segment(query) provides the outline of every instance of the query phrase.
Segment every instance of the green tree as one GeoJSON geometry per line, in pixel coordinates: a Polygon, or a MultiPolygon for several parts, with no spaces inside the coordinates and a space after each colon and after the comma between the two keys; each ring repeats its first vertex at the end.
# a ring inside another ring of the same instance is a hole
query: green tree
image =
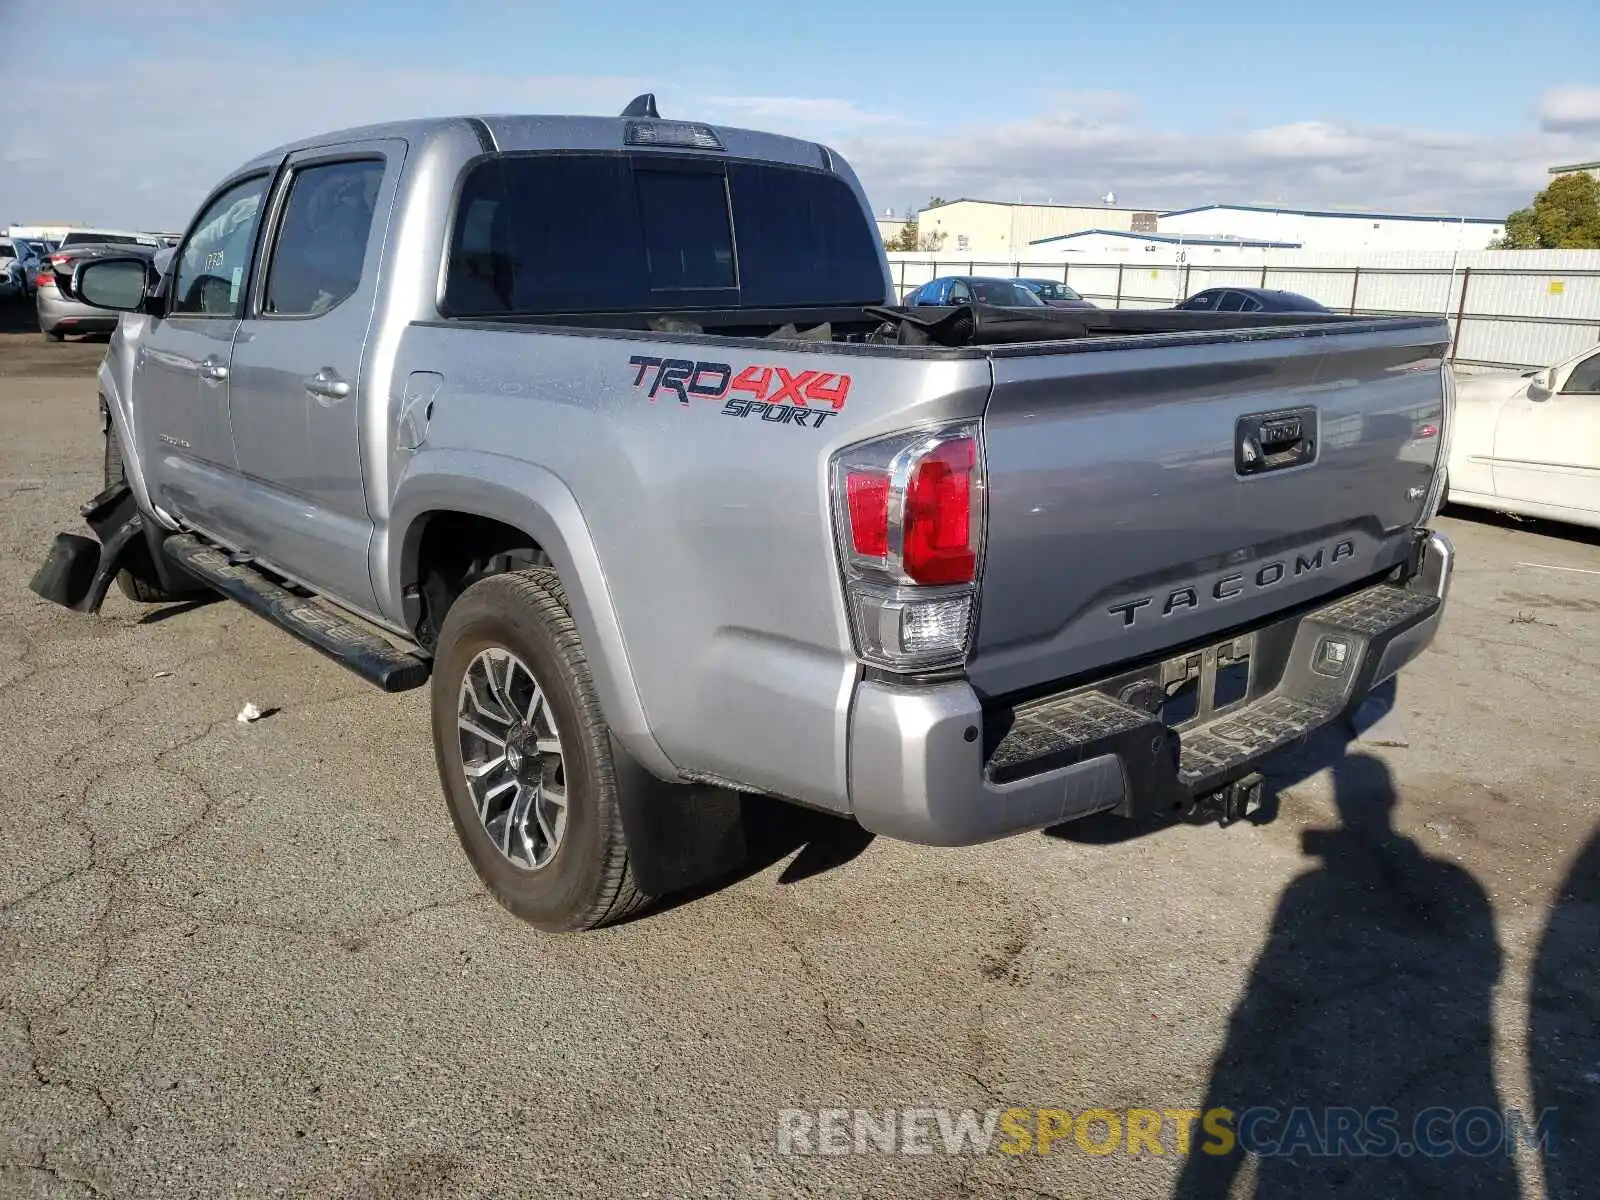
{"type": "Polygon", "coordinates": [[[939,231],[921,235],[916,219],[907,222],[897,236],[885,240],[885,248],[889,251],[936,251],[941,249],[946,237],[945,232],[939,231]]]}
{"type": "Polygon", "coordinates": [[[1600,179],[1586,172],[1577,172],[1554,180],[1535,196],[1531,206],[1511,213],[1505,222],[1505,236],[1496,244],[1499,249],[1600,249],[1600,179]]]}

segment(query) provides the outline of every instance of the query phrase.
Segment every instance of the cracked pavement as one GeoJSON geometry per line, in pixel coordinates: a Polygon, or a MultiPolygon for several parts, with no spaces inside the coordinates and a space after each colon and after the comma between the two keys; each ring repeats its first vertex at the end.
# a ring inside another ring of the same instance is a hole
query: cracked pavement
{"type": "MultiPolygon", "coordinates": [[[[1180,1164],[1174,1156],[780,1157],[776,1113],[792,1106],[1198,1106],[1289,884],[1316,868],[1314,832],[1338,826],[1326,745],[1285,759],[1274,820],[1231,828],[1175,826],[1136,837],[1102,823],[964,850],[932,850],[854,837],[847,825],[773,806],[756,806],[752,862],[739,879],[610,931],[555,939],[520,924],[491,902],[459,852],[436,785],[423,691],[387,697],[231,604],[139,607],[113,591],[98,619],[59,611],[25,589],[52,536],[101,485],[93,373],[104,347],[0,333],[0,729],[0,1196],[810,1196],[1023,1197],[1172,1195],[1180,1164]],[[252,725],[233,719],[246,700],[276,713],[252,725]]],[[[1528,998],[1553,900],[1600,819],[1600,746],[1593,707],[1600,662],[1600,572],[1599,537],[1458,515],[1444,520],[1461,556],[1446,627],[1435,647],[1400,680],[1394,716],[1349,751],[1388,765],[1397,795],[1394,830],[1483,889],[1500,949],[1499,979],[1465,980],[1491,998],[1483,1052],[1504,1105],[1532,1108],[1528,998]]],[[[1556,1055],[1600,1057],[1600,990],[1592,972],[1569,983],[1578,1036],[1556,1055]]],[[[1542,1164],[1519,1158],[1518,1190],[1541,1195],[1542,1164]]],[[[1417,1070],[1452,1068],[1419,1037],[1417,1070]]],[[[1407,952],[1386,927],[1383,954],[1407,952]]]]}

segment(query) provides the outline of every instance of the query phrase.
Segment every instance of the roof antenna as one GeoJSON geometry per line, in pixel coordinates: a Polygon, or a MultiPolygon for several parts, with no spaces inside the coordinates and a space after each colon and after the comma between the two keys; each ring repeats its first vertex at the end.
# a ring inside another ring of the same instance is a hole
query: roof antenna
{"type": "Polygon", "coordinates": [[[634,98],[619,115],[626,118],[644,118],[659,119],[659,113],[657,109],[654,93],[644,93],[634,98]]]}

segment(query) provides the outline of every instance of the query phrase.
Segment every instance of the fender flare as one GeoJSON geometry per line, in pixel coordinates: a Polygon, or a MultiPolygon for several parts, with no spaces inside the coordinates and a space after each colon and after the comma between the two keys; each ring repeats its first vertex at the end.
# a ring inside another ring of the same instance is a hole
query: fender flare
{"type": "Polygon", "coordinates": [[[585,644],[592,648],[588,658],[596,690],[608,723],[618,740],[639,763],[663,779],[677,781],[679,772],[656,740],[635,680],[623,631],[611,599],[605,572],[579,505],[562,479],[545,469],[510,457],[474,451],[424,449],[411,457],[397,480],[388,523],[388,537],[375,548],[383,558],[373,566],[378,595],[391,615],[398,616],[403,588],[414,580],[424,516],[432,512],[454,512],[491,519],[523,531],[547,553],[566,586],[572,617],[585,644]]]}

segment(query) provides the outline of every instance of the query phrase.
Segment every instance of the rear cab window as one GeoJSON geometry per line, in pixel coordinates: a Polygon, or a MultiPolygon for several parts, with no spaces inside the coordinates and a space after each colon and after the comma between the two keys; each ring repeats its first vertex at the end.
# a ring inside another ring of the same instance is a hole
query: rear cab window
{"type": "Polygon", "coordinates": [[[441,311],[450,316],[570,314],[724,308],[796,308],[884,303],[885,284],[873,227],[848,184],[828,172],[767,162],[611,152],[489,156],[470,168],[462,184],[453,224],[441,311]]]}

